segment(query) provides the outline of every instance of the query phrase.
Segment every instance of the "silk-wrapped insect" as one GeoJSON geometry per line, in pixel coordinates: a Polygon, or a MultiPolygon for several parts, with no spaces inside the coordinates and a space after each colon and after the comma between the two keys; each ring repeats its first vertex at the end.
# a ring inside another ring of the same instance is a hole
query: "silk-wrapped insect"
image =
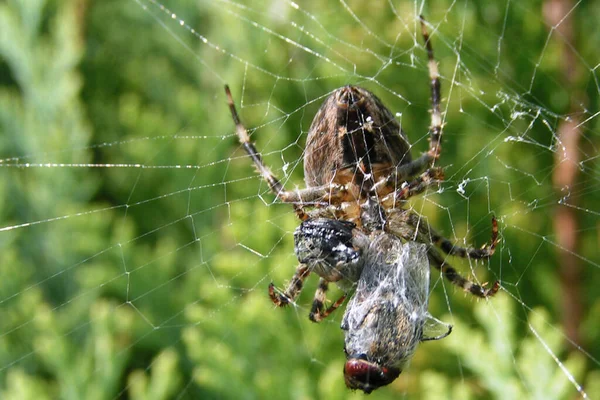
{"type": "Polygon", "coordinates": [[[345,335],[345,351],[347,359],[344,368],[345,384],[352,389],[359,389],[368,393],[395,380],[406,366],[415,352],[419,343],[424,341],[441,339],[451,334],[452,326],[444,323],[431,316],[428,311],[430,271],[426,245],[411,241],[404,243],[396,236],[383,232],[379,232],[372,235],[369,245],[362,254],[364,266],[356,287],[356,291],[348,304],[341,324],[345,335]]]}

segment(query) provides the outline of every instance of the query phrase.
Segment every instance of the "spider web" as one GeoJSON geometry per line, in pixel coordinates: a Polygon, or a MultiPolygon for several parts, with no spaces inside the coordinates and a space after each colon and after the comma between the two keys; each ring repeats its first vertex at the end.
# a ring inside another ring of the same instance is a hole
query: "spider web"
{"type": "MultiPolygon", "coordinates": [[[[130,0],[96,3],[33,1],[0,5],[1,130],[2,256],[0,368],[2,398],[359,398],[344,387],[342,309],[318,325],[307,319],[317,279],[311,277],[298,301],[286,309],[274,309],[265,292],[270,281],[282,288],[295,269],[293,234],[298,222],[290,206],[277,203],[237,141],[222,86],[229,83],[242,118],[265,161],[288,189],[303,186],[302,149],[312,117],[326,96],[341,85],[356,84],[372,90],[396,115],[418,155],[427,149],[430,97],[426,56],[417,15],[425,15],[442,82],[444,129],[440,161],[447,177],[441,186],[411,201],[411,207],[456,244],[481,246],[489,239],[491,215],[498,219],[501,242],[489,263],[448,258],[460,273],[480,283],[500,280],[502,288],[495,298],[480,301],[459,291],[432,269],[429,313],[455,327],[449,337],[420,345],[410,366],[394,383],[373,393],[371,398],[600,398],[599,276],[599,239],[598,98],[598,10],[583,1],[501,2],[486,5],[463,1],[296,2],[281,0],[247,2],[130,0]]],[[[329,299],[341,294],[332,287],[329,299]]]]}

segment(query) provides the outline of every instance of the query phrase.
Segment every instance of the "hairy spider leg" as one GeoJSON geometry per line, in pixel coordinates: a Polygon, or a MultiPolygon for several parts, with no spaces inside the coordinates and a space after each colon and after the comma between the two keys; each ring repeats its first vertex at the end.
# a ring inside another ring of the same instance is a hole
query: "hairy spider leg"
{"type": "Polygon", "coordinates": [[[441,152],[442,120],[440,105],[441,98],[440,89],[440,81],[438,67],[437,63],[434,58],[433,48],[431,42],[425,23],[425,18],[421,15],[420,18],[420,22],[422,30],[422,35],[424,39],[428,57],[428,66],[431,84],[431,96],[432,102],[430,134],[429,155],[434,159],[438,158],[441,152]]]}
{"type": "MultiPolygon", "coordinates": [[[[304,264],[299,264],[293,277],[285,291],[281,292],[271,283],[269,286],[269,295],[273,303],[279,307],[283,307],[295,301],[302,289],[305,280],[311,272],[309,267],[304,264]]],[[[310,320],[317,323],[330,315],[334,311],[344,302],[346,295],[342,295],[339,299],[328,308],[324,310],[324,305],[326,301],[326,293],[328,289],[328,282],[321,277],[314,298],[309,316],[310,320]]]]}
{"type": "MultiPolygon", "coordinates": [[[[405,184],[395,191],[381,198],[380,203],[385,207],[392,208],[396,208],[399,203],[403,202],[416,195],[423,193],[425,190],[444,179],[443,170],[438,167],[432,167],[424,172],[417,178],[412,181],[405,184]]],[[[382,183],[387,185],[387,181],[382,183]]]]}
{"type": "Polygon", "coordinates": [[[483,298],[491,297],[497,293],[500,287],[499,281],[495,281],[490,288],[486,289],[485,284],[481,285],[474,283],[463,277],[449,264],[445,260],[439,252],[432,246],[428,250],[428,258],[433,265],[440,270],[443,276],[453,284],[478,297],[483,298]]]}
{"type": "Polygon", "coordinates": [[[480,248],[468,247],[462,247],[455,244],[450,240],[446,238],[433,229],[427,222],[415,213],[411,213],[409,220],[409,224],[418,228],[420,232],[428,237],[428,241],[436,245],[446,254],[463,258],[480,259],[490,258],[494,254],[496,246],[499,241],[498,236],[498,226],[496,218],[492,215],[492,233],[490,243],[485,245],[480,248]]]}
{"type": "MultiPolygon", "coordinates": [[[[494,282],[491,288],[486,289],[481,285],[476,284],[461,276],[445,259],[437,250],[431,233],[433,230],[426,221],[417,214],[408,210],[398,209],[388,220],[388,226],[386,227],[388,231],[408,241],[415,241],[423,243],[432,243],[428,248],[428,256],[431,264],[441,271],[443,276],[455,285],[472,294],[483,298],[493,296],[498,290],[500,286],[498,281],[494,282]]],[[[497,232],[497,224],[494,218],[492,225],[492,243],[481,249],[469,248],[463,248],[453,245],[450,241],[450,246],[457,255],[465,254],[467,258],[481,259],[490,257],[494,253],[495,247],[498,241],[497,232]]],[[[435,237],[441,237],[438,233],[435,237]]],[[[453,256],[454,253],[447,253],[453,256]]],[[[443,246],[442,251],[447,246],[443,246]]]]}
{"type": "Polygon", "coordinates": [[[426,22],[423,16],[420,16],[421,31],[423,36],[428,57],[428,66],[431,89],[431,121],[429,129],[429,150],[416,159],[406,164],[400,165],[392,176],[393,179],[386,180],[386,188],[393,191],[393,188],[403,184],[408,178],[412,177],[430,167],[440,157],[441,151],[441,143],[443,123],[440,104],[441,100],[441,85],[437,62],[435,61],[433,49],[430,37],[426,28],[426,22]]]}
{"type": "Polygon", "coordinates": [[[286,191],[281,183],[264,163],[260,154],[250,139],[249,135],[245,127],[242,123],[237,112],[229,87],[225,84],[225,90],[229,106],[239,140],[246,152],[252,160],[262,178],[267,182],[271,190],[281,202],[292,204],[297,215],[302,221],[308,218],[303,209],[306,206],[327,205],[330,198],[344,197],[346,192],[345,186],[336,184],[286,191]]]}
{"type": "Polygon", "coordinates": [[[482,259],[489,258],[494,254],[496,246],[499,240],[498,237],[498,227],[496,218],[492,216],[492,234],[490,244],[486,244],[481,248],[464,247],[458,246],[429,227],[432,242],[442,249],[447,254],[464,258],[477,259],[482,259]]]}
{"type": "Polygon", "coordinates": [[[328,283],[324,278],[320,278],[318,287],[315,293],[315,296],[312,305],[311,311],[309,315],[309,319],[314,322],[317,323],[321,321],[328,316],[334,311],[345,301],[346,295],[343,295],[327,309],[324,309],[326,300],[326,293],[328,289],[328,283]]]}
{"type": "Polygon", "coordinates": [[[274,304],[279,307],[282,307],[287,305],[295,300],[303,288],[304,280],[307,278],[311,271],[307,265],[303,264],[299,264],[290,282],[284,292],[280,292],[274,285],[273,283],[270,283],[268,288],[269,296],[274,304]]]}

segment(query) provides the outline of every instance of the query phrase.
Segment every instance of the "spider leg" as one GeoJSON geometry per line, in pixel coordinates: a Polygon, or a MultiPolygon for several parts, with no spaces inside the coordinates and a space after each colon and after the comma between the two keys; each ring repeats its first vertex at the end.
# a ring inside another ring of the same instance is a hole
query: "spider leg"
{"type": "Polygon", "coordinates": [[[282,307],[287,305],[295,300],[303,288],[304,281],[311,271],[307,265],[303,264],[299,264],[288,286],[284,292],[279,291],[271,282],[269,286],[269,296],[274,304],[279,307],[282,307]]]}
{"type": "Polygon", "coordinates": [[[279,181],[264,164],[261,156],[254,145],[251,141],[247,131],[240,119],[234,104],[230,89],[226,84],[225,89],[231,114],[236,127],[236,132],[239,138],[240,142],[243,146],[245,150],[252,159],[259,172],[268,184],[272,191],[279,197],[281,192],[284,191],[283,185],[279,181]]]}
{"type": "Polygon", "coordinates": [[[443,126],[440,102],[441,102],[441,85],[437,62],[435,60],[432,46],[429,34],[426,28],[424,16],[420,16],[421,29],[428,57],[428,66],[431,89],[431,121],[429,129],[429,150],[418,158],[396,168],[395,174],[395,182],[400,183],[424,170],[431,165],[441,155],[441,146],[442,130],[443,126]]]}
{"type": "Polygon", "coordinates": [[[493,296],[497,293],[500,287],[499,281],[495,281],[490,288],[484,288],[485,284],[481,285],[475,283],[461,276],[451,265],[447,263],[438,251],[433,247],[429,247],[428,252],[428,256],[430,263],[440,270],[443,276],[455,285],[472,294],[478,297],[485,298],[493,296]]]}
{"type": "Polygon", "coordinates": [[[410,178],[427,169],[432,164],[435,159],[430,153],[431,152],[426,152],[416,159],[406,164],[401,165],[397,167],[392,179],[390,180],[390,184],[400,184],[410,178]]]}
{"type": "MultiPolygon", "coordinates": [[[[403,184],[399,189],[383,197],[380,202],[384,207],[395,208],[399,202],[405,201],[411,197],[421,193],[431,186],[443,180],[444,178],[443,171],[441,168],[435,167],[427,170],[416,179],[408,183],[403,184]]],[[[382,182],[383,184],[389,187],[390,180],[382,182]]],[[[378,189],[376,185],[375,190],[378,189]]]]}
{"type": "Polygon", "coordinates": [[[496,218],[492,216],[492,233],[490,245],[485,245],[481,248],[467,248],[458,246],[454,244],[449,240],[440,235],[436,232],[432,231],[432,241],[443,250],[447,254],[464,258],[480,259],[489,258],[494,254],[496,246],[499,240],[498,237],[498,227],[496,218]]]}
{"type": "Polygon", "coordinates": [[[287,191],[281,192],[279,198],[284,202],[307,206],[326,205],[349,200],[353,198],[352,195],[346,186],[333,183],[331,184],[314,187],[309,187],[302,189],[297,189],[293,191],[287,191]]]}
{"type": "MultiPolygon", "coordinates": [[[[387,230],[392,233],[408,241],[416,241],[422,243],[431,243],[427,251],[430,264],[440,270],[445,278],[455,285],[476,296],[483,298],[493,296],[499,289],[500,285],[497,280],[489,289],[484,288],[485,285],[481,285],[474,283],[460,275],[445,259],[435,247],[431,235],[432,230],[426,222],[415,213],[406,210],[398,209],[395,213],[391,214],[388,220],[387,230]]],[[[490,247],[493,254],[493,247],[489,246],[487,252],[483,258],[488,257],[490,247]]],[[[492,243],[494,247],[498,238],[494,235],[492,243]]],[[[497,236],[497,226],[494,222],[495,230],[497,236]]],[[[466,254],[470,254],[467,249],[465,249],[466,254]]],[[[474,252],[478,249],[470,249],[474,252]]]]}
{"type": "Polygon", "coordinates": [[[324,278],[320,278],[318,287],[315,294],[315,297],[313,301],[311,311],[309,315],[309,319],[314,322],[317,323],[321,321],[328,316],[334,311],[342,304],[346,297],[346,295],[342,295],[339,299],[328,308],[324,309],[326,298],[326,293],[328,289],[328,283],[324,278]]]}
{"type": "Polygon", "coordinates": [[[492,232],[490,244],[485,245],[481,248],[465,247],[458,246],[437,232],[424,220],[412,212],[410,224],[417,227],[422,233],[426,235],[431,242],[442,249],[447,254],[464,258],[477,259],[483,259],[491,257],[495,253],[495,248],[499,240],[498,237],[498,227],[496,218],[492,216],[492,232]]]}
{"type": "Polygon", "coordinates": [[[253,161],[260,175],[268,184],[271,190],[281,202],[292,204],[296,213],[301,220],[307,219],[307,215],[303,211],[303,206],[313,206],[320,202],[324,202],[329,203],[332,199],[341,198],[347,198],[348,192],[344,185],[333,184],[290,191],[286,191],[279,180],[264,163],[260,154],[253,143],[251,142],[247,131],[240,119],[235,106],[229,87],[225,84],[225,90],[233,121],[236,127],[236,132],[239,139],[246,152],[253,161]]]}
{"type": "Polygon", "coordinates": [[[433,159],[437,159],[440,155],[441,151],[442,121],[440,106],[441,97],[440,90],[441,83],[440,85],[439,73],[437,63],[434,58],[433,50],[430,38],[425,24],[425,20],[423,16],[420,16],[420,20],[422,31],[422,35],[424,39],[428,57],[428,66],[431,85],[431,95],[432,103],[431,116],[430,135],[429,154],[433,159]]]}

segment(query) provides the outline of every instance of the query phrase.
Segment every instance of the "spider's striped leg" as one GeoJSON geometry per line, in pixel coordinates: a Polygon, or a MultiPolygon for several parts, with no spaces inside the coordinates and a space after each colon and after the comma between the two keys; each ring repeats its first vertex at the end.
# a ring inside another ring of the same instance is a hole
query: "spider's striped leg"
{"type": "Polygon", "coordinates": [[[495,281],[490,288],[485,288],[486,284],[480,285],[473,282],[463,277],[450,265],[446,262],[442,256],[433,246],[428,249],[428,256],[430,263],[440,270],[445,278],[455,285],[476,296],[483,298],[491,297],[497,293],[500,287],[499,281],[495,281]]]}
{"type": "Polygon", "coordinates": [[[420,173],[430,167],[435,159],[428,151],[416,159],[406,164],[403,164],[396,168],[395,172],[391,180],[390,179],[388,184],[396,184],[401,183],[414,176],[420,173]]]}
{"type": "MultiPolygon", "coordinates": [[[[225,90],[229,106],[236,129],[236,132],[241,143],[245,150],[252,159],[259,172],[262,177],[268,184],[272,192],[283,201],[283,195],[285,192],[283,186],[270,170],[263,162],[262,158],[255,146],[251,141],[247,131],[240,119],[236,109],[234,103],[229,87],[225,84],[225,90]]],[[[307,218],[300,205],[294,204],[293,206],[295,211],[299,218],[303,220],[307,218]]]]}
{"type": "Polygon", "coordinates": [[[281,307],[286,305],[295,300],[302,290],[304,281],[311,271],[309,267],[305,264],[299,264],[288,286],[284,292],[279,291],[271,282],[269,286],[269,295],[272,301],[276,306],[281,307]]]}
{"type": "Polygon", "coordinates": [[[264,163],[260,154],[253,143],[250,140],[249,134],[239,118],[229,87],[225,84],[225,89],[231,114],[236,127],[236,132],[241,143],[247,153],[253,161],[260,175],[268,184],[272,192],[283,202],[292,204],[296,213],[301,220],[307,219],[307,216],[303,210],[304,206],[313,206],[317,203],[323,202],[327,202],[338,197],[344,197],[346,194],[346,187],[334,184],[291,191],[286,191],[281,183],[264,163]]]}
{"type": "Polygon", "coordinates": [[[324,310],[326,299],[326,293],[328,289],[328,282],[324,279],[320,277],[319,285],[316,291],[312,306],[311,311],[309,315],[309,319],[314,322],[319,322],[328,316],[334,311],[342,304],[346,297],[347,296],[343,295],[334,303],[328,308],[324,310]]]}
{"type": "Polygon", "coordinates": [[[490,244],[486,244],[481,248],[467,248],[458,246],[434,231],[431,231],[431,236],[432,242],[442,249],[447,254],[464,258],[480,259],[489,258],[494,254],[496,245],[499,241],[498,236],[498,227],[496,218],[492,216],[492,235],[490,244]]]}
{"type": "Polygon", "coordinates": [[[499,241],[498,236],[498,226],[496,218],[492,216],[492,232],[490,244],[485,245],[481,248],[465,247],[458,246],[437,232],[424,220],[414,213],[411,216],[410,224],[414,226],[418,226],[419,231],[423,234],[427,236],[429,241],[439,247],[447,254],[464,258],[479,259],[483,259],[491,257],[494,254],[496,246],[499,241]]]}
{"type": "Polygon", "coordinates": [[[392,233],[409,241],[416,241],[422,243],[431,243],[428,249],[428,257],[431,264],[442,272],[442,275],[453,284],[474,295],[483,298],[493,296],[499,289],[500,285],[497,280],[488,290],[482,285],[474,283],[460,275],[445,259],[431,242],[430,227],[425,221],[416,214],[407,210],[401,210],[389,216],[387,229],[392,233]]]}
{"type": "Polygon", "coordinates": [[[424,16],[420,16],[421,29],[428,57],[428,66],[431,89],[431,121],[429,129],[429,150],[418,158],[406,164],[399,166],[396,171],[397,181],[403,181],[417,174],[433,164],[436,159],[441,155],[441,146],[442,130],[443,126],[440,102],[441,102],[441,85],[437,62],[435,61],[432,44],[427,30],[425,24],[424,16]]]}
{"type": "MultiPolygon", "coordinates": [[[[383,197],[380,202],[385,207],[395,208],[399,202],[405,201],[411,197],[421,193],[434,184],[438,183],[444,179],[443,170],[437,167],[434,167],[427,170],[416,179],[408,183],[405,182],[399,189],[383,197]]],[[[382,182],[382,186],[386,186],[389,191],[389,180],[386,182],[382,182]]],[[[381,188],[375,186],[376,190],[381,188]]],[[[394,182],[394,186],[398,183],[394,182]]]]}
{"type": "Polygon", "coordinates": [[[440,88],[441,86],[437,62],[435,60],[430,38],[425,25],[425,20],[423,16],[420,16],[422,35],[424,39],[428,57],[428,66],[431,85],[431,99],[432,103],[431,116],[429,152],[428,153],[433,159],[437,159],[441,152],[442,120],[440,107],[441,95],[440,88]]]}

